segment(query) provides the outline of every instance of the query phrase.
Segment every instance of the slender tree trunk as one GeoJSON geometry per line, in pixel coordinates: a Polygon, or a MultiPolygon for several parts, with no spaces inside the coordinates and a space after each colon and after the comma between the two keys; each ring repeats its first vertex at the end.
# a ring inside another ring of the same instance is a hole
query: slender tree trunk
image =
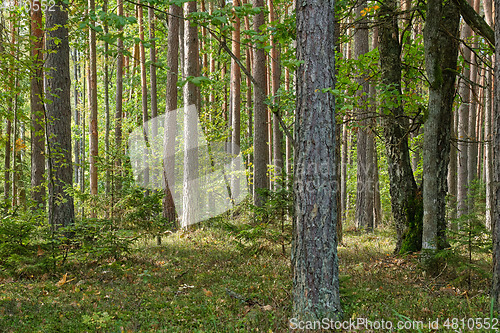
{"type": "MultiPolygon", "coordinates": [[[[140,63],[141,85],[141,92],[142,120],[144,128],[144,132],[146,136],[150,133],[148,127],[149,114],[148,113],[148,96],[147,81],[146,62],[144,41],[144,37],[143,8],[140,3],[137,7],[137,11],[139,30],[139,37],[140,41],[139,49],[140,63]]],[[[143,186],[148,187],[150,179],[150,175],[149,164],[145,158],[143,168],[144,171],[143,176],[143,186]]],[[[151,138],[146,137],[146,142],[150,142],[151,138]]],[[[147,156],[149,152],[145,151],[145,156],[147,156]]]]}
{"type": "MultiPolygon", "coordinates": [[[[98,148],[98,122],[97,88],[96,45],[96,33],[94,29],[89,28],[90,73],[89,84],[90,119],[90,184],[91,194],[95,196],[98,192],[98,172],[97,168],[98,148]]],[[[89,0],[89,9],[92,14],[95,10],[95,0],[89,0]]],[[[96,218],[96,211],[94,208],[92,214],[96,218]]],[[[91,24],[94,26],[95,22],[91,20],[91,24]]]]}
{"type": "MultiPolygon", "coordinates": [[[[121,170],[122,162],[121,158],[122,154],[122,129],[123,107],[123,70],[124,66],[123,45],[123,40],[118,37],[117,44],[118,51],[117,60],[116,82],[115,123],[115,142],[116,156],[115,163],[116,179],[114,180],[116,193],[120,193],[122,185],[121,174],[121,170]]],[[[118,16],[123,16],[123,0],[117,0],[118,7],[117,12],[118,16]]],[[[123,26],[118,29],[121,33],[123,30],[123,26]]]]}
{"type": "Polygon", "coordinates": [[[500,11],[500,0],[495,0],[495,44],[494,89],[494,107],[493,112],[494,116],[493,129],[493,180],[492,191],[493,199],[492,203],[493,215],[492,213],[493,230],[492,234],[493,238],[493,270],[492,289],[491,296],[496,310],[500,310],[500,185],[500,97],[500,11]]]}
{"type": "MultiPolygon", "coordinates": [[[[457,217],[461,217],[463,215],[468,213],[468,202],[467,198],[468,194],[468,173],[467,169],[468,163],[468,143],[469,139],[468,135],[469,131],[468,125],[469,121],[470,93],[470,88],[469,83],[462,79],[459,82],[459,94],[462,100],[459,108],[458,133],[457,132],[458,140],[458,154],[457,187],[457,217]]],[[[461,40],[467,40],[471,35],[471,28],[466,24],[462,24],[461,37],[460,35],[461,40]]],[[[462,50],[463,57],[466,64],[470,63],[471,57],[471,50],[467,47],[463,45],[462,50]]],[[[463,77],[468,78],[470,77],[470,71],[466,65],[463,70],[463,77]]]]}
{"type": "Polygon", "coordinates": [[[334,87],[335,58],[334,27],[335,14],[333,1],[323,2],[307,0],[297,7],[297,59],[305,62],[297,70],[297,102],[295,135],[297,146],[294,173],[294,182],[295,210],[292,252],[293,290],[293,319],[314,321],[328,318],[334,320],[340,319],[342,315],[339,290],[336,225],[337,227],[338,211],[336,193],[338,189],[335,157],[335,99],[333,95],[319,92],[326,87],[334,87]]]}
{"type": "MultiPolygon", "coordinates": [[[[105,194],[107,198],[110,194],[111,188],[111,176],[109,163],[110,147],[110,142],[109,138],[110,134],[110,116],[109,93],[109,68],[108,64],[109,60],[108,51],[109,48],[107,40],[104,43],[104,53],[105,51],[104,60],[104,91],[105,113],[105,165],[106,169],[105,182],[105,194]]],[[[108,5],[108,0],[104,0],[103,11],[107,13],[108,5]]],[[[109,31],[108,26],[106,20],[104,23],[104,31],[106,35],[109,31]]],[[[106,210],[105,214],[108,218],[108,210],[106,210]]]]}
{"type": "MultiPolygon", "coordinates": [[[[233,58],[231,61],[231,79],[230,84],[232,124],[232,147],[231,152],[234,157],[240,153],[240,134],[241,130],[240,121],[240,113],[241,97],[240,93],[241,89],[241,74],[239,66],[233,58]]],[[[231,195],[233,199],[239,198],[240,192],[240,177],[236,174],[241,168],[241,159],[237,158],[233,160],[233,164],[232,166],[233,172],[231,179],[231,195]]],[[[235,15],[234,19],[232,37],[232,53],[240,60],[240,18],[235,15]]],[[[234,6],[240,6],[240,1],[236,0],[234,2],[234,6]]]]}
{"type": "MultiPolygon", "coordinates": [[[[198,131],[197,126],[198,122],[199,94],[198,88],[193,82],[188,82],[184,87],[184,169],[182,225],[184,228],[192,224],[197,222],[198,214],[198,205],[199,201],[198,192],[198,131]]],[[[185,66],[185,73],[187,77],[191,76],[195,77],[199,76],[199,58],[198,27],[186,19],[184,28],[185,36],[185,54],[184,58],[185,66]]],[[[186,17],[196,12],[196,1],[185,2],[184,8],[186,17]]]]}
{"type": "MultiPolygon", "coordinates": [[[[369,121],[367,118],[369,115],[368,107],[369,85],[366,73],[358,73],[357,83],[361,87],[357,91],[357,95],[359,99],[355,112],[357,113],[359,128],[358,126],[357,149],[357,181],[356,204],[356,228],[363,229],[369,231],[373,229],[373,174],[372,170],[373,150],[373,138],[369,133],[369,121]]],[[[367,6],[367,1],[362,1],[356,8],[357,21],[356,30],[354,37],[354,48],[355,58],[358,59],[369,51],[368,29],[367,20],[361,13],[367,6]]]]}
{"type": "Polygon", "coordinates": [[[485,223],[487,228],[491,231],[493,219],[492,218],[492,196],[493,194],[492,189],[493,174],[492,170],[493,165],[492,160],[493,157],[492,126],[494,122],[492,124],[492,104],[492,97],[491,92],[492,84],[490,72],[487,70],[485,89],[485,166],[484,164],[485,172],[486,194],[486,219],[485,223]]]}
{"type": "Polygon", "coordinates": [[[177,86],[179,66],[179,37],[180,19],[178,18],[182,13],[182,8],[176,5],[171,5],[169,11],[173,15],[169,17],[168,28],[168,32],[167,42],[168,46],[167,53],[167,64],[169,68],[166,85],[166,108],[164,132],[164,152],[165,156],[164,165],[164,177],[165,183],[163,203],[163,216],[169,223],[175,223],[177,218],[174,201],[175,181],[175,149],[177,106],[178,95],[177,90],[177,86]]]}
{"type": "MultiPolygon", "coordinates": [[[[43,34],[42,11],[31,11],[31,35],[33,36],[31,48],[31,54],[33,61],[33,75],[31,78],[30,102],[31,108],[31,145],[32,149],[31,160],[31,176],[32,198],[35,204],[35,208],[43,211],[45,206],[45,186],[44,182],[45,168],[45,128],[43,100],[43,57],[42,53],[43,47],[43,34]]],[[[39,0],[32,0],[34,2],[39,0]]]]}
{"type": "Polygon", "coordinates": [[[72,186],[71,141],[71,118],[69,52],[68,33],[67,25],[68,17],[66,5],[61,1],[57,1],[53,11],[47,11],[46,22],[46,47],[47,51],[45,65],[46,74],[44,78],[46,104],[48,145],[49,165],[49,220],[53,230],[74,223],[74,210],[73,197],[66,191],[65,186],[72,186]]]}
{"type": "MultiPolygon", "coordinates": [[[[455,69],[457,64],[458,44],[453,36],[458,36],[459,26],[459,12],[454,2],[447,2],[443,4],[441,0],[429,0],[428,5],[428,12],[424,34],[426,69],[430,85],[429,92],[428,118],[425,124],[425,131],[423,156],[424,202],[423,233],[422,247],[430,256],[437,250],[447,247],[446,234],[446,204],[447,180],[450,145],[450,134],[453,112],[453,104],[455,89],[455,71],[449,68],[455,69]]],[[[431,264],[428,269],[436,269],[431,264]]]]}
{"type": "MultiPolygon", "coordinates": [[[[259,207],[263,205],[264,199],[258,191],[268,189],[269,182],[267,177],[268,149],[267,141],[268,139],[267,108],[264,102],[266,97],[265,95],[266,79],[265,52],[260,43],[256,44],[253,53],[253,75],[260,87],[254,87],[254,173],[253,177],[254,191],[254,204],[259,207]]],[[[263,10],[255,15],[253,21],[253,29],[258,35],[262,34],[260,27],[265,23],[263,10]]],[[[253,0],[253,8],[264,8],[264,0],[253,0]]]]}

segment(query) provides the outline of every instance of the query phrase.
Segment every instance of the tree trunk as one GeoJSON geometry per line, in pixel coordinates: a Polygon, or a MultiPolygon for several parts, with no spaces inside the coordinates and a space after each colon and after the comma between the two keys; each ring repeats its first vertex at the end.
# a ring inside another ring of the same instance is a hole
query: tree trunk
{"type": "Polygon", "coordinates": [[[335,14],[334,1],[322,2],[307,0],[297,7],[297,59],[305,62],[299,66],[297,73],[297,102],[295,136],[296,140],[294,179],[295,212],[292,251],[293,293],[293,318],[300,320],[321,320],[325,318],[336,320],[342,317],[339,289],[336,228],[338,213],[336,193],[338,189],[335,157],[335,98],[332,94],[319,92],[325,88],[334,87],[335,58],[334,27],[335,14]]]}
{"type": "Polygon", "coordinates": [[[175,189],[175,149],[177,106],[178,95],[177,88],[179,65],[179,29],[180,20],[179,18],[182,14],[182,8],[176,5],[171,5],[169,11],[172,15],[169,19],[168,25],[167,50],[167,63],[169,70],[167,75],[166,90],[166,109],[164,131],[164,152],[165,156],[164,165],[164,177],[165,183],[163,203],[163,216],[169,223],[175,223],[177,218],[173,196],[175,189]]]}
{"type": "MultiPolygon", "coordinates": [[[[429,92],[428,118],[425,123],[425,131],[423,157],[424,201],[423,236],[422,249],[429,252],[426,256],[431,255],[437,250],[447,247],[446,234],[446,200],[448,167],[450,147],[450,135],[453,113],[453,104],[455,89],[455,79],[456,75],[453,69],[457,67],[458,44],[453,36],[458,36],[459,22],[459,11],[454,3],[450,2],[442,4],[441,0],[429,0],[428,5],[428,12],[424,32],[425,54],[426,69],[430,85],[429,92]]],[[[435,269],[430,265],[429,269],[435,269]]]]}
{"type": "Polygon", "coordinates": [[[388,159],[390,188],[392,211],[397,233],[397,240],[395,253],[402,253],[419,251],[421,247],[422,219],[422,197],[418,194],[416,184],[412,170],[408,144],[408,129],[403,117],[404,112],[401,103],[401,66],[398,21],[395,11],[397,6],[395,0],[386,0],[381,6],[379,13],[380,24],[379,29],[379,46],[382,82],[385,85],[390,86],[386,89],[392,90],[390,96],[380,104],[381,114],[384,115],[383,124],[387,158],[388,159]],[[390,108],[386,105],[395,105],[390,108]]]}
{"type": "MultiPolygon", "coordinates": [[[[148,111],[148,96],[147,81],[146,62],[144,40],[143,8],[140,1],[137,7],[137,11],[139,30],[139,37],[140,41],[139,50],[140,63],[141,85],[141,97],[142,119],[144,130],[145,135],[149,134],[148,125],[149,116],[148,111]]],[[[144,187],[148,187],[150,179],[150,169],[149,164],[147,159],[144,159],[143,170],[144,170],[142,182],[144,187]]],[[[145,137],[146,142],[150,142],[151,138],[145,137]]],[[[146,147],[146,151],[144,153],[147,157],[149,154],[146,147]]]]}
{"type": "MultiPolygon", "coordinates": [[[[31,79],[30,104],[31,110],[31,145],[32,149],[31,160],[31,177],[32,197],[36,209],[44,210],[45,204],[45,187],[44,183],[45,167],[45,128],[43,100],[43,57],[42,53],[43,47],[43,34],[42,11],[31,11],[31,35],[33,36],[31,48],[31,54],[33,61],[33,75],[31,79]]],[[[39,0],[32,0],[34,2],[39,0]]]]}
{"type": "MultiPolygon", "coordinates": [[[[469,139],[468,135],[469,131],[468,127],[469,119],[470,91],[469,83],[462,79],[459,82],[459,86],[458,90],[462,101],[459,108],[458,133],[457,132],[458,142],[457,146],[458,152],[457,189],[457,217],[459,218],[463,215],[468,214],[468,173],[467,169],[468,163],[468,145],[467,143],[469,139]]],[[[471,51],[467,46],[463,46],[462,51],[463,57],[466,65],[463,70],[463,77],[468,78],[470,77],[470,71],[467,66],[471,59],[471,51]]],[[[463,24],[460,39],[463,40],[467,40],[471,35],[471,29],[467,24],[463,24]]]]}
{"type": "MultiPolygon", "coordinates": [[[[121,174],[121,166],[122,162],[121,158],[122,154],[122,129],[123,107],[123,69],[124,65],[123,46],[123,40],[118,37],[117,44],[118,51],[117,60],[116,83],[116,96],[115,119],[115,147],[117,154],[116,153],[115,166],[116,173],[115,188],[118,194],[121,190],[122,185],[121,174]]],[[[122,17],[123,14],[123,0],[117,0],[118,9],[117,14],[122,17]]],[[[121,33],[123,30],[123,26],[118,29],[121,33]]]]}
{"type": "MultiPolygon", "coordinates": [[[[357,95],[359,99],[355,112],[357,115],[358,128],[357,145],[357,181],[356,204],[356,215],[355,219],[357,228],[369,231],[373,230],[373,166],[372,162],[373,158],[373,136],[369,135],[369,112],[368,108],[369,84],[366,73],[358,73],[357,83],[361,87],[357,91],[357,95]]],[[[367,7],[367,1],[362,1],[356,8],[357,21],[356,30],[354,37],[354,50],[355,58],[358,59],[369,52],[368,26],[366,17],[362,16],[361,12],[367,7]]]]}
{"type": "Polygon", "coordinates": [[[493,112],[494,116],[493,131],[493,182],[492,186],[493,198],[492,203],[493,215],[492,213],[493,230],[492,234],[493,238],[493,269],[492,290],[491,294],[495,309],[498,311],[500,308],[500,185],[500,97],[500,0],[494,0],[495,10],[495,41],[494,84],[494,107],[493,112]]]}
{"type": "MultiPolygon", "coordinates": [[[[98,191],[98,173],[96,162],[97,164],[98,152],[98,122],[97,87],[96,49],[96,33],[94,29],[89,28],[90,73],[89,84],[89,88],[90,118],[90,184],[91,194],[97,195],[98,191]]],[[[95,0],[89,0],[89,8],[91,14],[95,11],[95,0]]],[[[96,217],[96,210],[93,208],[93,217],[96,217]]],[[[91,20],[90,24],[95,25],[95,22],[91,20]]]]}
{"type": "MultiPolygon", "coordinates": [[[[240,113],[241,97],[240,93],[241,89],[241,74],[239,66],[233,58],[231,61],[231,78],[230,85],[232,124],[232,147],[231,152],[234,157],[240,153],[240,113]]],[[[240,196],[240,177],[236,174],[241,168],[241,159],[235,158],[232,165],[233,173],[231,177],[231,195],[234,200],[240,196]]],[[[235,15],[233,25],[234,29],[232,33],[232,53],[240,60],[240,18],[235,15]]],[[[235,0],[234,6],[240,6],[239,0],[235,0]]]]}
{"type": "MultiPolygon", "coordinates": [[[[109,94],[109,69],[108,62],[109,60],[108,51],[109,48],[107,40],[104,43],[104,93],[105,115],[105,166],[106,170],[105,181],[105,194],[107,198],[110,194],[111,188],[111,176],[109,163],[110,149],[110,142],[109,138],[110,134],[110,117],[109,94]]],[[[104,12],[107,12],[108,8],[108,0],[104,0],[103,9],[104,12]]],[[[106,20],[104,23],[104,33],[107,34],[109,29],[106,20]]],[[[108,211],[106,208],[105,216],[108,217],[108,211]]]]}
{"type": "Polygon", "coordinates": [[[47,117],[47,128],[49,163],[49,220],[53,230],[72,224],[74,220],[74,210],[73,197],[65,190],[65,186],[72,186],[71,127],[70,78],[68,32],[67,26],[68,16],[66,5],[61,1],[57,1],[53,11],[47,11],[46,22],[46,47],[47,51],[45,65],[46,75],[44,79],[47,102],[45,106],[47,117]]]}
{"type": "MultiPolygon", "coordinates": [[[[199,201],[198,190],[198,130],[197,126],[198,122],[199,93],[198,88],[195,84],[188,81],[184,87],[184,163],[183,196],[182,227],[186,227],[197,222],[198,222],[198,205],[199,201]]],[[[199,56],[198,27],[186,19],[184,29],[185,35],[184,46],[185,54],[184,58],[185,66],[185,76],[199,77],[199,56]]],[[[196,1],[185,2],[184,8],[186,17],[196,12],[196,1]]]]}
{"type": "MultiPolygon", "coordinates": [[[[283,159],[282,152],[282,143],[283,135],[279,123],[278,116],[274,113],[272,114],[273,119],[272,123],[273,127],[272,131],[273,135],[272,145],[273,149],[273,163],[274,167],[275,189],[281,188],[282,184],[283,159]]],[[[274,108],[279,108],[279,103],[278,90],[280,86],[281,69],[280,65],[279,42],[276,41],[276,37],[273,37],[271,41],[271,46],[272,48],[270,53],[271,71],[271,92],[272,92],[274,108]]],[[[276,16],[273,1],[269,0],[269,18],[270,22],[276,21],[276,16]]]]}
{"type": "MultiPolygon", "coordinates": [[[[255,205],[261,207],[264,203],[264,199],[259,191],[267,189],[269,184],[267,173],[268,155],[268,147],[267,143],[268,137],[268,119],[267,108],[265,102],[266,73],[265,58],[265,52],[261,43],[257,43],[253,51],[254,55],[253,60],[253,75],[259,86],[254,88],[254,173],[253,177],[254,191],[253,196],[255,205]]],[[[260,28],[265,22],[264,17],[264,12],[262,11],[254,16],[253,27],[257,35],[262,35],[260,28]]],[[[264,7],[264,0],[253,0],[253,8],[260,8],[264,7]]]]}

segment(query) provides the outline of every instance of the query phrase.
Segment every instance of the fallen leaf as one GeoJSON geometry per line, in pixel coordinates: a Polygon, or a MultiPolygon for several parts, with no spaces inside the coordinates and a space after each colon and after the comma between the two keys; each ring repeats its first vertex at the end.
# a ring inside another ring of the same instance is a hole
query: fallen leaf
{"type": "Polygon", "coordinates": [[[63,277],[56,283],[56,286],[60,287],[66,283],[67,281],[67,279],[68,273],[65,273],[63,277]]]}
{"type": "Polygon", "coordinates": [[[262,310],[267,311],[272,311],[273,309],[272,305],[266,305],[262,307],[262,310]]]}
{"type": "Polygon", "coordinates": [[[213,293],[210,291],[204,288],[203,287],[203,291],[207,297],[209,297],[213,296],[213,293]]]}

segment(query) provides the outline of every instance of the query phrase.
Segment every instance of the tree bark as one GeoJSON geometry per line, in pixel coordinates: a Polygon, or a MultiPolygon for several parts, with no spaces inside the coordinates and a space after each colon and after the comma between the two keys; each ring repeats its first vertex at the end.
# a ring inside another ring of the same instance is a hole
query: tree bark
{"type": "MultiPolygon", "coordinates": [[[[241,74],[239,66],[233,58],[231,61],[231,78],[230,85],[232,124],[232,145],[231,152],[234,157],[240,153],[240,134],[241,130],[240,121],[240,113],[241,97],[240,93],[241,89],[241,74]]],[[[241,169],[240,160],[239,158],[235,158],[232,165],[233,173],[231,176],[231,195],[233,199],[238,198],[240,193],[240,177],[236,173],[241,169]]],[[[232,53],[240,60],[240,18],[235,15],[234,18],[232,37],[232,53]]],[[[234,6],[240,6],[239,0],[235,0],[234,6]]]]}
{"type": "MultiPolygon", "coordinates": [[[[42,11],[31,10],[31,35],[33,36],[31,48],[31,54],[33,61],[33,75],[31,78],[30,103],[31,111],[31,145],[32,149],[31,160],[31,176],[32,198],[35,204],[35,209],[39,209],[43,211],[45,206],[45,187],[44,183],[45,167],[45,123],[44,119],[43,94],[43,34],[42,11]]],[[[40,0],[33,0],[33,2],[40,0]]]]}
{"type": "MultiPolygon", "coordinates": [[[[97,87],[96,47],[96,31],[90,27],[89,30],[90,71],[89,86],[90,120],[90,186],[91,194],[95,196],[98,192],[98,172],[97,168],[98,148],[98,122],[97,87]]],[[[91,14],[95,11],[95,0],[89,0],[89,8],[91,14]]],[[[93,208],[93,217],[96,217],[96,210],[93,208]]],[[[95,25],[95,22],[91,20],[90,24],[95,25]]]]}
{"type": "MultiPolygon", "coordinates": [[[[266,97],[265,95],[266,79],[265,52],[261,43],[257,43],[253,51],[253,75],[261,89],[255,86],[253,90],[254,108],[254,170],[253,181],[254,189],[253,197],[255,205],[261,207],[264,203],[264,197],[258,192],[269,188],[269,183],[267,174],[268,154],[268,126],[267,121],[268,119],[267,108],[264,102],[266,97]]],[[[264,12],[262,11],[254,16],[253,27],[257,35],[262,35],[260,28],[265,22],[264,17],[264,12]]],[[[253,8],[264,8],[264,0],[253,0],[253,8]]]]}
{"type": "MultiPolygon", "coordinates": [[[[199,94],[199,88],[193,83],[188,81],[184,87],[184,171],[182,225],[184,228],[197,222],[198,214],[198,206],[199,202],[198,191],[198,131],[197,126],[198,122],[199,94]]],[[[186,77],[192,76],[199,77],[199,57],[198,28],[187,19],[184,26],[185,38],[184,42],[185,54],[184,59],[186,77]]],[[[196,12],[196,1],[185,2],[184,9],[186,17],[196,12]]]]}
{"type": "MultiPolygon", "coordinates": [[[[373,158],[373,136],[369,135],[370,128],[368,100],[369,92],[369,84],[366,73],[358,73],[357,83],[361,87],[357,91],[358,100],[356,110],[358,127],[357,142],[357,181],[356,204],[356,215],[355,219],[357,228],[369,231],[373,230],[373,166],[372,162],[373,158]]],[[[368,21],[361,13],[367,6],[367,1],[362,1],[356,8],[357,21],[356,30],[354,37],[354,50],[355,58],[358,59],[369,51],[368,27],[368,21]]]]}
{"type": "Polygon", "coordinates": [[[493,131],[493,182],[492,186],[493,198],[492,204],[493,214],[492,220],[493,224],[493,270],[492,289],[491,296],[496,310],[500,310],[500,0],[494,0],[495,10],[495,41],[494,84],[494,108],[493,112],[494,116],[493,131]]]}
{"type": "Polygon", "coordinates": [[[164,165],[164,177],[165,183],[163,203],[163,216],[169,223],[175,223],[177,218],[173,196],[175,189],[175,149],[177,106],[178,95],[177,88],[179,65],[179,28],[180,21],[179,16],[182,15],[182,8],[176,5],[171,5],[169,11],[172,15],[169,19],[168,25],[167,50],[167,64],[169,68],[166,85],[166,107],[164,131],[164,152],[165,156],[164,165]]]}
{"type": "MultiPolygon", "coordinates": [[[[122,162],[121,158],[122,154],[122,130],[123,108],[123,69],[124,65],[123,44],[123,40],[118,37],[117,44],[118,53],[117,58],[116,85],[115,120],[115,148],[117,152],[115,162],[115,170],[117,176],[115,180],[115,189],[118,194],[121,190],[122,185],[121,174],[121,168],[122,162]]],[[[123,0],[117,0],[117,5],[118,7],[117,12],[118,16],[123,16],[123,0]]],[[[123,32],[123,27],[119,27],[119,31],[123,32]]]]}
{"type": "Polygon", "coordinates": [[[336,320],[342,317],[339,290],[336,225],[337,227],[338,211],[336,193],[338,189],[335,159],[335,97],[327,92],[322,94],[321,89],[334,87],[335,60],[334,27],[335,14],[334,1],[321,2],[314,0],[305,0],[297,8],[297,59],[304,62],[299,67],[297,73],[297,102],[295,135],[296,141],[294,177],[294,187],[295,207],[292,252],[293,292],[293,317],[299,320],[321,320],[325,318],[336,320]]]}
{"type": "Polygon", "coordinates": [[[65,186],[72,186],[71,128],[70,77],[68,31],[67,27],[68,17],[66,5],[61,1],[57,1],[53,11],[46,11],[46,47],[47,51],[45,65],[46,74],[44,80],[46,103],[48,147],[49,161],[49,220],[54,231],[61,227],[71,225],[74,220],[74,210],[73,197],[66,191],[65,186]]]}
{"type": "Polygon", "coordinates": [[[417,187],[412,170],[408,144],[408,131],[404,116],[403,108],[401,104],[401,46],[399,42],[399,31],[395,0],[386,0],[381,5],[379,12],[380,25],[379,30],[379,46],[382,82],[386,86],[390,93],[387,101],[382,101],[380,105],[382,115],[384,115],[383,122],[385,144],[389,168],[389,176],[392,211],[397,233],[397,240],[395,253],[402,253],[419,251],[421,247],[422,219],[422,198],[417,191],[417,187]],[[395,105],[390,108],[386,105],[395,105]]]}
{"type": "MultiPolygon", "coordinates": [[[[458,44],[453,36],[458,36],[459,26],[459,14],[458,9],[452,1],[430,0],[428,4],[428,14],[424,31],[425,57],[426,69],[430,85],[429,93],[428,117],[425,123],[424,152],[423,160],[424,196],[423,242],[422,249],[429,252],[426,256],[431,255],[437,250],[442,249],[448,246],[446,238],[446,206],[447,180],[450,145],[450,136],[453,113],[453,104],[455,89],[455,69],[457,65],[458,49],[458,44]]],[[[428,268],[433,269],[430,265],[428,268]]]]}

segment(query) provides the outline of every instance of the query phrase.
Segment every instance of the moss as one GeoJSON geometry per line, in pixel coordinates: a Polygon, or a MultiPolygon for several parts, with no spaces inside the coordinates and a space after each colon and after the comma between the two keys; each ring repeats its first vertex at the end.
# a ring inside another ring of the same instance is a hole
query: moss
{"type": "Polygon", "coordinates": [[[403,236],[403,239],[400,251],[400,254],[402,254],[420,251],[422,248],[423,217],[423,201],[422,192],[418,190],[414,192],[414,196],[410,197],[408,201],[408,205],[406,208],[406,212],[408,225],[408,229],[403,236]]]}

